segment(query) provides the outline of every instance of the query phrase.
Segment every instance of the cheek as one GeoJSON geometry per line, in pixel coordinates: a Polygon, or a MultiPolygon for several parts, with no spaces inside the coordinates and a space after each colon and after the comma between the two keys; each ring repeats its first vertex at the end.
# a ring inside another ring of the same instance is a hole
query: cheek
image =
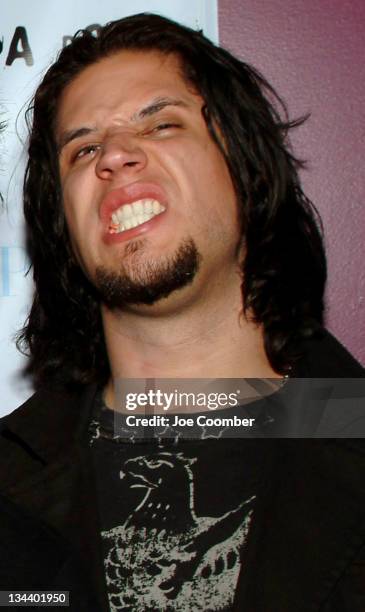
{"type": "Polygon", "coordinates": [[[209,207],[212,214],[220,225],[230,231],[234,230],[238,225],[238,211],[235,191],[228,168],[224,159],[215,146],[212,151],[212,147],[206,157],[207,163],[205,164],[203,189],[209,207]]]}
{"type": "Polygon", "coordinates": [[[76,208],[71,198],[65,195],[64,196],[64,209],[66,221],[70,237],[73,244],[78,241],[78,237],[80,233],[79,227],[80,228],[82,224],[82,220],[75,214],[76,208]]]}
{"type": "Polygon", "coordinates": [[[222,222],[226,221],[229,225],[232,224],[236,227],[239,222],[237,199],[234,187],[229,170],[223,158],[219,152],[211,171],[213,177],[213,188],[217,194],[218,204],[218,209],[222,218],[222,222]]]}
{"type": "Polygon", "coordinates": [[[64,189],[64,209],[66,221],[71,247],[75,260],[87,276],[88,261],[90,260],[90,252],[89,243],[87,238],[90,234],[89,228],[85,228],[85,217],[83,212],[83,208],[77,200],[74,193],[71,194],[68,190],[64,189]]]}
{"type": "Polygon", "coordinates": [[[87,223],[88,217],[88,202],[90,198],[88,191],[87,182],[81,180],[77,177],[70,177],[62,184],[65,215],[71,236],[74,238],[87,223]]]}

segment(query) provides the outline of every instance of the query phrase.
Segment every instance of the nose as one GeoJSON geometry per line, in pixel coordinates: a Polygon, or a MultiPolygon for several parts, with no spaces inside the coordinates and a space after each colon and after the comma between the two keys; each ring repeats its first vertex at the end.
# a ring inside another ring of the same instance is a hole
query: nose
{"type": "Polygon", "coordinates": [[[109,179],[114,177],[116,173],[137,173],[145,168],[147,163],[147,156],[144,150],[131,137],[119,136],[106,140],[102,146],[96,166],[96,173],[99,178],[105,179],[109,179]]]}

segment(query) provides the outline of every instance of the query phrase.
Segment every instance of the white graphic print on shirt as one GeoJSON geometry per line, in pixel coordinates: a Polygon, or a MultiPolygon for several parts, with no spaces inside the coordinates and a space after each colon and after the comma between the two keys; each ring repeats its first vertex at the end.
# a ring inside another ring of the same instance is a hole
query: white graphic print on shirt
{"type": "Polygon", "coordinates": [[[141,489],[141,501],[125,520],[124,524],[102,532],[102,536],[109,549],[105,561],[105,566],[109,597],[112,612],[122,610],[139,611],[144,610],[174,611],[225,610],[232,603],[240,567],[239,552],[247,537],[255,495],[219,517],[197,516],[195,512],[193,465],[196,459],[185,457],[183,453],[159,452],[145,456],[139,456],[125,461],[120,477],[126,488],[141,489]],[[172,490],[178,491],[178,504],[173,502],[172,490]]]}

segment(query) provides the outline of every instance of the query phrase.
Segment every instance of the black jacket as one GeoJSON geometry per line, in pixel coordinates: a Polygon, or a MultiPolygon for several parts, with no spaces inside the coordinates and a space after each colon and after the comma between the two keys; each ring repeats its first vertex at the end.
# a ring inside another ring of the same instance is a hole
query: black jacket
{"type": "MultiPolygon", "coordinates": [[[[233,610],[249,612],[365,612],[365,440],[352,437],[348,439],[311,439],[264,440],[271,445],[272,460],[270,470],[266,475],[266,495],[256,509],[249,537],[245,566],[239,581],[233,610]]],[[[109,610],[104,578],[94,478],[92,471],[87,429],[96,388],[91,386],[78,393],[39,391],[16,411],[2,420],[0,451],[0,590],[23,589],[70,590],[70,610],[81,612],[103,612],[109,610]]],[[[365,377],[364,370],[331,335],[322,331],[303,348],[303,357],[295,373],[298,377],[345,378],[365,377]]]]}

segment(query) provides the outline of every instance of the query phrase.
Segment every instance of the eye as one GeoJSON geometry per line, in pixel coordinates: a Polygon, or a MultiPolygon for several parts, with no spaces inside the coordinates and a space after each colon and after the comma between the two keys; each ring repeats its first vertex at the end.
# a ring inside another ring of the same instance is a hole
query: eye
{"type": "Polygon", "coordinates": [[[166,132],[166,136],[169,134],[170,130],[180,129],[182,125],[178,123],[164,121],[152,126],[143,131],[142,136],[154,136],[159,137],[159,136],[163,137],[166,132]]]}
{"type": "Polygon", "coordinates": [[[172,128],[176,128],[180,127],[180,125],[176,123],[171,123],[165,122],[157,125],[152,131],[160,131],[172,128]]]}
{"type": "Polygon", "coordinates": [[[159,460],[155,459],[152,459],[147,461],[147,465],[151,468],[157,468],[161,466],[162,464],[163,463],[159,460]]]}
{"type": "Polygon", "coordinates": [[[90,144],[86,146],[84,146],[76,151],[75,153],[72,157],[72,161],[76,161],[90,155],[93,155],[96,151],[100,149],[100,145],[98,144],[90,144]]]}

